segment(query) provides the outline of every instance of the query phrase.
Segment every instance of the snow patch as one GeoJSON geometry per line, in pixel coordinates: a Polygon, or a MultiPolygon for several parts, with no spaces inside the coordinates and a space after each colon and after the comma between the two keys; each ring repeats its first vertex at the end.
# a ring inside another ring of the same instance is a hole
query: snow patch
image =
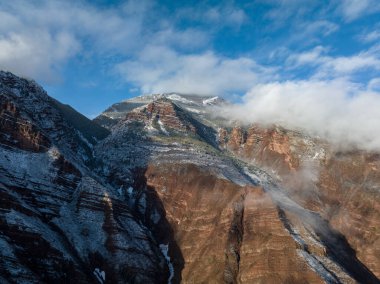
{"type": "Polygon", "coordinates": [[[160,126],[161,131],[166,135],[169,135],[168,131],[165,129],[164,125],[161,120],[158,120],[158,123],[160,126]]]}
{"type": "Polygon", "coordinates": [[[261,184],[261,178],[257,175],[253,173],[250,172],[247,167],[244,167],[244,173],[252,179],[254,183],[259,184],[261,184]]]}
{"type": "Polygon", "coordinates": [[[145,193],[144,192],[141,196],[141,197],[138,202],[138,206],[140,213],[145,214],[147,206],[147,202],[145,193]]]}
{"type": "Polygon", "coordinates": [[[316,152],[312,159],[314,160],[319,159],[324,159],[326,155],[325,151],[322,147],[321,149],[318,150],[320,151],[316,151],[316,152]]]}
{"type": "Polygon", "coordinates": [[[319,275],[327,282],[325,283],[338,283],[337,279],[325,268],[323,264],[319,261],[312,255],[303,250],[298,249],[297,252],[298,255],[305,259],[308,264],[311,268],[313,270],[319,275]]]}
{"type": "Polygon", "coordinates": [[[202,101],[203,105],[210,105],[214,103],[215,101],[219,99],[219,97],[217,96],[215,97],[213,97],[202,101]]]}
{"type": "Polygon", "coordinates": [[[205,113],[200,110],[192,108],[188,108],[187,106],[186,110],[187,110],[194,113],[200,114],[201,113],[205,113]]]}
{"type": "Polygon", "coordinates": [[[153,127],[152,123],[148,123],[150,124],[146,124],[144,128],[146,130],[148,131],[146,132],[153,134],[158,132],[158,131],[157,129],[153,127]]]}
{"type": "Polygon", "coordinates": [[[194,102],[185,98],[182,97],[176,94],[170,94],[172,95],[168,95],[167,98],[175,101],[179,101],[183,103],[192,104],[194,104],[194,102]]]}
{"type": "Polygon", "coordinates": [[[118,188],[118,192],[119,196],[123,196],[123,185],[122,185],[118,188]]]}
{"type": "Polygon", "coordinates": [[[105,272],[100,270],[99,268],[95,268],[95,269],[93,273],[98,281],[102,284],[105,283],[105,276],[106,278],[105,272]]]}
{"type": "Polygon", "coordinates": [[[173,265],[170,260],[170,256],[168,254],[169,248],[169,244],[160,244],[159,247],[167,262],[169,270],[169,273],[168,284],[171,284],[174,276],[174,269],[173,265]]]}
{"type": "Polygon", "coordinates": [[[132,195],[134,190],[133,187],[129,187],[127,190],[128,195],[131,196],[132,195]]]}
{"type": "Polygon", "coordinates": [[[60,154],[59,150],[55,147],[54,146],[48,150],[48,155],[51,159],[53,161],[57,160],[60,156],[60,154]]]}
{"type": "Polygon", "coordinates": [[[76,132],[81,140],[91,149],[93,149],[93,144],[90,143],[83,135],[80,131],[76,131],[76,132]]]}
{"type": "Polygon", "coordinates": [[[158,224],[159,220],[160,222],[161,217],[158,211],[156,210],[158,209],[154,209],[154,210],[151,216],[151,220],[152,220],[154,224],[158,224]]]}

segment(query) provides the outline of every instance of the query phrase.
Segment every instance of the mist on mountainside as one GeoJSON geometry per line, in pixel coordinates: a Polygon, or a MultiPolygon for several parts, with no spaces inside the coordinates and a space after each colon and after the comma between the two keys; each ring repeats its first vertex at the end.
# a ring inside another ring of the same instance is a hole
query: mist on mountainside
{"type": "Polygon", "coordinates": [[[257,85],[244,95],[242,103],[218,107],[216,112],[218,116],[222,116],[228,119],[237,120],[244,124],[258,123],[265,125],[277,124],[289,129],[298,129],[303,130],[313,136],[318,136],[331,142],[340,149],[347,149],[358,148],[363,150],[380,151],[380,133],[377,129],[380,124],[380,95],[374,90],[364,89],[357,85],[344,80],[326,81],[314,81],[298,81],[276,82],[257,85]]]}

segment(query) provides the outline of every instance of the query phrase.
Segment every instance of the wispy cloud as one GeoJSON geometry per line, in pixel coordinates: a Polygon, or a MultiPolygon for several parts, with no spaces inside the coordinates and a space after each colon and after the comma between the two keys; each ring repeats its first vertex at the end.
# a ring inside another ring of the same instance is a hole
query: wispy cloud
{"type": "Polygon", "coordinates": [[[275,20],[274,22],[276,26],[280,26],[286,23],[289,19],[293,20],[303,18],[313,10],[320,6],[320,1],[314,0],[307,1],[307,5],[305,5],[305,1],[301,0],[262,0],[260,1],[272,7],[266,14],[266,17],[270,19],[275,20]]]}
{"type": "Polygon", "coordinates": [[[377,29],[366,33],[359,34],[358,38],[360,41],[364,41],[366,43],[371,43],[380,40],[380,28],[377,29]]]}
{"type": "Polygon", "coordinates": [[[244,10],[238,7],[231,4],[232,3],[226,4],[223,0],[220,4],[212,6],[202,3],[204,4],[199,3],[197,6],[190,6],[179,9],[174,16],[179,20],[189,20],[209,25],[209,28],[221,28],[223,27],[238,28],[247,21],[249,18],[244,10]]]}
{"type": "Polygon", "coordinates": [[[314,77],[319,78],[337,78],[346,75],[353,75],[357,72],[365,70],[380,70],[380,53],[376,44],[369,49],[349,56],[331,56],[327,54],[329,49],[321,46],[318,46],[308,51],[292,54],[288,57],[286,62],[290,68],[295,68],[307,65],[312,66],[316,68],[316,72],[314,73],[314,77]]]}
{"type": "Polygon", "coordinates": [[[318,35],[327,36],[333,33],[339,29],[339,26],[335,23],[330,21],[324,20],[316,20],[316,21],[304,24],[303,29],[303,35],[318,35]]]}
{"type": "Polygon", "coordinates": [[[376,0],[341,0],[343,1],[338,1],[339,5],[338,6],[338,12],[341,13],[345,20],[349,22],[357,19],[360,17],[370,14],[378,12],[380,9],[380,3],[376,0]]]}

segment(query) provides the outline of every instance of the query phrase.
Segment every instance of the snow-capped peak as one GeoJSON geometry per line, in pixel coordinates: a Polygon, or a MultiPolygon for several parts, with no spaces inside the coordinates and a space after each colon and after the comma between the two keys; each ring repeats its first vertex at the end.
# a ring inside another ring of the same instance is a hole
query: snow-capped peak
{"type": "Polygon", "coordinates": [[[219,98],[220,97],[216,96],[208,99],[206,99],[202,101],[203,105],[211,105],[215,103],[215,100],[216,102],[219,98]]]}

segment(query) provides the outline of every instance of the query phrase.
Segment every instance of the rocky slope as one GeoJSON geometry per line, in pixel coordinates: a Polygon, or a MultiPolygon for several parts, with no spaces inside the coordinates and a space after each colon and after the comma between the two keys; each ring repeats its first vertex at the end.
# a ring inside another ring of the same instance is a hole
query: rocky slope
{"type": "Polygon", "coordinates": [[[35,283],[53,281],[79,283],[371,283],[379,283],[380,263],[379,243],[380,201],[379,154],[356,151],[339,152],[325,141],[279,127],[243,126],[216,116],[213,106],[227,104],[224,100],[214,97],[205,98],[174,93],[137,97],[112,106],[94,120],[97,125],[50,98],[35,83],[18,78],[8,73],[1,73],[0,149],[1,153],[0,168],[0,239],[2,250],[0,264],[0,282],[35,283]]]}
{"type": "Polygon", "coordinates": [[[165,258],[150,231],[140,223],[117,190],[104,183],[89,170],[93,153],[94,141],[102,138],[108,132],[88,120],[81,123],[93,126],[84,133],[73,125],[54,100],[47,96],[45,92],[33,82],[18,78],[11,74],[2,72],[0,76],[0,134],[0,241],[1,245],[0,270],[0,283],[51,283],[57,281],[61,283],[124,283],[125,280],[139,282],[166,282],[169,272],[165,258]]]}
{"type": "Polygon", "coordinates": [[[285,190],[304,207],[319,213],[324,219],[328,220],[332,227],[343,234],[357,253],[359,259],[365,263],[379,278],[380,275],[380,233],[378,229],[380,225],[380,204],[380,156],[376,153],[368,153],[357,150],[339,152],[323,141],[306,136],[299,132],[291,131],[276,127],[264,130],[256,125],[245,130],[238,126],[229,132],[225,129],[219,131],[223,147],[231,151],[240,158],[270,170],[274,169],[285,190]]]}
{"type": "MultiPolygon", "coordinates": [[[[133,168],[137,165],[146,173],[138,178],[144,180],[144,187],[131,193],[135,206],[146,202],[146,196],[152,194],[160,200],[160,210],[164,210],[174,234],[175,249],[169,250],[175,273],[173,280],[185,283],[322,283],[379,283],[375,275],[379,266],[377,247],[370,243],[378,240],[378,236],[373,234],[373,228],[377,228],[379,198],[376,194],[371,204],[364,203],[359,205],[373,208],[368,215],[360,213],[355,216],[370,217],[359,226],[357,230],[371,230],[371,239],[361,238],[361,248],[355,243],[359,240],[337,226],[331,214],[333,204],[336,211],[343,210],[346,203],[340,205],[341,194],[334,197],[323,189],[321,182],[324,178],[331,181],[334,177],[324,175],[334,172],[339,179],[346,176],[336,168],[331,168],[329,164],[340,154],[331,149],[327,142],[309,137],[299,132],[291,131],[276,127],[267,130],[254,125],[249,128],[228,126],[223,128],[224,119],[214,119],[207,105],[182,95],[182,99],[170,100],[169,95],[143,97],[146,104],[128,111],[119,112],[115,109],[111,112],[114,122],[111,128],[112,134],[95,147],[97,156],[104,164],[100,172],[112,173],[108,178],[119,185],[127,184],[136,179],[133,168]],[[216,135],[203,136],[198,133],[203,128],[216,135]],[[185,111],[196,107],[197,111],[185,111]]],[[[154,226],[155,214],[144,208],[149,228],[154,226]]],[[[373,187],[379,184],[376,179],[368,182],[373,187]]],[[[111,116],[109,111],[97,119],[98,123],[103,116],[111,116]]],[[[340,183],[341,192],[345,192],[344,184],[340,183]]],[[[369,192],[378,192],[378,188],[371,188],[369,192]]],[[[367,190],[364,186],[362,194],[367,195],[367,190]]],[[[349,166],[348,161],[342,161],[343,165],[349,166]]],[[[358,179],[356,186],[362,186],[358,179]]],[[[351,157],[353,153],[345,153],[351,157]]],[[[149,208],[156,203],[151,202],[149,208]]]]}

